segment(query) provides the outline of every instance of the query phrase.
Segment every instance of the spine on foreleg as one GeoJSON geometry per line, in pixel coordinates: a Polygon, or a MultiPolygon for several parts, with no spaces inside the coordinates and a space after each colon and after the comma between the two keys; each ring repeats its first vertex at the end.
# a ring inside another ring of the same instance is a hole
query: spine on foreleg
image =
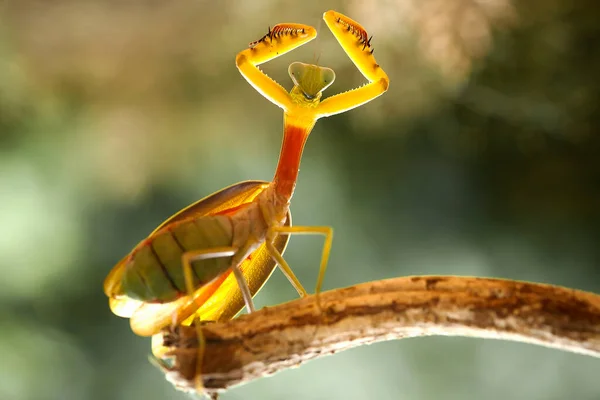
{"type": "MultiPolygon", "coordinates": [[[[187,252],[226,246],[231,246],[233,232],[231,220],[228,216],[217,215],[186,219],[157,232],[150,238],[139,245],[132,253],[127,265],[123,278],[123,286],[127,296],[146,302],[169,302],[180,296],[187,294],[182,263],[182,255],[187,252]]],[[[192,269],[193,287],[197,288],[209,282],[228,269],[231,263],[231,257],[218,257],[192,262],[192,269]]]]}

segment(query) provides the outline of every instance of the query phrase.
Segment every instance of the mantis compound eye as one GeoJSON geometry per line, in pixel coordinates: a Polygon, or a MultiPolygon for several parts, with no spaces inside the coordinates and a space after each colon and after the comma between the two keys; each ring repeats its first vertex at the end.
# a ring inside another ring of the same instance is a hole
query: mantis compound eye
{"type": "Polygon", "coordinates": [[[289,66],[288,70],[290,77],[294,83],[302,92],[307,99],[314,99],[319,93],[323,91],[333,83],[335,79],[335,73],[332,69],[315,65],[298,62],[294,62],[289,66]]]}

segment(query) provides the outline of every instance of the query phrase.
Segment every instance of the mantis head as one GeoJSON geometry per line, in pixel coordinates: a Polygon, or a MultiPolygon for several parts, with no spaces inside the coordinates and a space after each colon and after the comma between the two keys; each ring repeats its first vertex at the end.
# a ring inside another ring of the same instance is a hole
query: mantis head
{"type": "Polygon", "coordinates": [[[293,62],[288,69],[289,74],[295,86],[295,88],[301,92],[307,100],[312,100],[320,97],[321,92],[323,91],[333,83],[335,79],[335,73],[332,69],[315,65],[298,62],[293,62]]]}

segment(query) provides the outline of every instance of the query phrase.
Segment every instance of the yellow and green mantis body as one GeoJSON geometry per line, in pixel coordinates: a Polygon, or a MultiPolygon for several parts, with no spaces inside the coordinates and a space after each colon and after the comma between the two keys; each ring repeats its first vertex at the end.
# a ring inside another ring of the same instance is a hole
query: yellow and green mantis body
{"type": "Polygon", "coordinates": [[[285,23],[276,25],[264,36],[237,55],[236,64],[243,77],[261,94],[284,111],[284,137],[277,168],[272,182],[253,181],[236,184],[201,200],[176,214],[162,224],[116,265],[105,280],[104,287],[112,311],[119,316],[130,318],[132,330],[142,336],[154,335],[167,326],[188,323],[195,318],[210,321],[230,319],[245,306],[250,313],[254,310],[252,298],[268,278],[277,263],[301,296],[308,295],[282,256],[289,234],[317,234],[325,236],[316,291],[320,291],[332,242],[332,228],[315,226],[291,226],[290,203],[295,187],[304,144],[318,119],[347,111],[373,100],[388,89],[389,79],[375,60],[367,33],[358,23],[335,11],[327,11],[323,18],[341,46],[369,83],[359,88],[321,100],[322,93],[335,79],[335,72],[329,68],[295,62],[290,65],[289,73],[294,85],[290,93],[256,67],[315,39],[316,29],[308,25],[285,23]]]}

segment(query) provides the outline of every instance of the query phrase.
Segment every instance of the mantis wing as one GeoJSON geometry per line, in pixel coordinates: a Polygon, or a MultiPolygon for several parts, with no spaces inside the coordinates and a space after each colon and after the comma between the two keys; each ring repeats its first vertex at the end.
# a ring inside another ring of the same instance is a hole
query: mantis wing
{"type": "Polygon", "coordinates": [[[166,220],[154,230],[150,236],[167,225],[188,218],[209,215],[214,215],[226,210],[251,202],[268,186],[270,182],[257,180],[255,181],[245,181],[229,186],[202,199],[181,210],[166,220]]]}
{"type": "MultiPolygon", "coordinates": [[[[192,296],[184,296],[172,302],[161,304],[143,303],[135,310],[130,320],[132,331],[141,336],[150,336],[158,333],[167,326],[180,324],[189,325],[193,320],[198,318],[204,321],[214,321],[232,319],[245,305],[237,281],[230,269],[210,283],[196,290],[192,296]]],[[[269,254],[264,242],[250,257],[243,261],[240,267],[253,297],[260,290],[275,268],[276,264],[269,254]]],[[[276,239],[274,244],[279,251],[283,253],[289,239],[289,235],[280,235],[276,239]]],[[[291,222],[291,214],[288,213],[285,225],[289,226],[291,222]]]]}
{"type": "MultiPolygon", "coordinates": [[[[263,181],[244,181],[225,188],[206,197],[181,210],[177,213],[170,217],[156,228],[149,236],[150,237],[166,225],[191,217],[215,214],[223,210],[235,207],[252,201],[261,192],[268,186],[269,182],[263,181]]],[[[132,299],[123,298],[123,291],[121,285],[122,276],[126,261],[130,255],[128,254],[115,265],[107,277],[104,282],[104,292],[111,300],[109,303],[111,309],[116,315],[129,318],[132,312],[131,308],[137,309],[139,305],[135,305],[132,299]]]]}
{"type": "MultiPolygon", "coordinates": [[[[148,303],[132,299],[124,295],[121,286],[121,280],[128,256],[125,256],[110,272],[104,283],[104,290],[109,299],[109,305],[112,312],[121,317],[130,318],[132,330],[138,335],[149,336],[156,333],[171,323],[180,323],[192,315],[210,299],[211,308],[202,319],[211,319],[217,316],[231,318],[244,307],[243,299],[240,304],[241,295],[231,271],[226,272],[207,285],[200,288],[191,296],[184,296],[174,301],[162,304],[148,303]]],[[[270,183],[263,181],[246,181],[228,187],[205,198],[183,209],[162,223],[152,234],[167,225],[186,218],[217,214],[253,201],[270,183]]],[[[273,271],[275,263],[268,254],[264,243],[240,266],[248,282],[252,295],[256,293],[273,271]]],[[[288,235],[277,238],[275,245],[283,253],[288,240],[288,235]]],[[[288,214],[287,225],[291,220],[291,215],[288,214]]]]}

